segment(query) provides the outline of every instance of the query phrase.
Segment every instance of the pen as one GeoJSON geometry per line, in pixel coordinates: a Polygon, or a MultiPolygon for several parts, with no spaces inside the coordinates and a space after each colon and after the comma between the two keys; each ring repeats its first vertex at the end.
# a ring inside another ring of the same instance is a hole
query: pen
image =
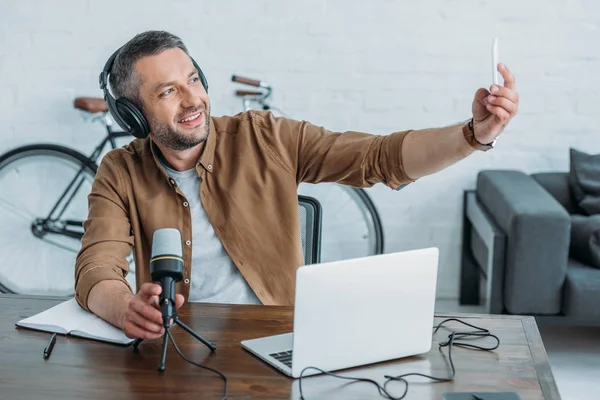
{"type": "Polygon", "coordinates": [[[49,357],[52,351],[56,341],[56,333],[53,333],[53,334],[50,339],[48,344],[44,350],[43,356],[46,360],[49,357]]]}
{"type": "Polygon", "coordinates": [[[485,400],[484,398],[474,394],[472,394],[473,399],[476,400],[485,400]]]}

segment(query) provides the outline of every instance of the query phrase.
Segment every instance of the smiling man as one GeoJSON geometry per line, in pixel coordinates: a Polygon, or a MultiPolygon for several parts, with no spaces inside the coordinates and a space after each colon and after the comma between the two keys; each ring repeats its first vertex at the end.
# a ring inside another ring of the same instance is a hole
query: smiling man
{"type": "Polygon", "coordinates": [[[395,190],[422,177],[444,169],[477,150],[488,150],[518,110],[518,97],[513,76],[506,66],[498,66],[505,84],[476,91],[470,121],[443,128],[399,131],[384,135],[355,132],[332,132],[307,122],[275,117],[267,112],[252,111],[231,116],[211,117],[209,97],[204,77],[179,38],[167,32],[149,31],[135,36],[118,51],[110,71],[110,85],[116,98],[130,102],[142,116],[136,139],[123,148],[112,151],[103,158],[89,197],[89,213],[76,267],[76,298],[80,305],[120,328],[130,337],[146,339],[159,338],[163,333],[161,313],[157,308],[160,286],[152,283],[148,266],[153,232],[166,227],[180,229],[183,239],[184,279],[177,284],[177,307],[186,301],[233,303],[291,304],[293,300],[295,270],[303,263],[298,216],[297,185],[301,182],[334,182],[361,187],[382,183],[395,190]],[[126,258],[134,248],[137,290],[134,296],[125,278],[129,271],[126,258]]]}
{"type": "Polygon", "coordinates": [[[146,77],[145,82],[159,81],[159,83],[153,84],[140,85],[140,98],[146,100],[140,104],[144,110],[152,130],[154,140],[159,146],[162,151],[171,151],[175,154],[185,150],[194,149],[208,137],[209,125],[208,98],[205,91],[200,89],[201,83],[198,73],[189,62],[189,56],[179,48],[166,50],[161,54],[140,59],[135,67],[140,76],[146,77]],[[185,77],[185,84],[189,84],[190,89],[188,103],[173,101],[181,77],[185,77]],[[161,79],[170,79],[171,75],[175,80],[161,83],[161,79]],[[193,89],[194,85],[198,87],[194,93],[193,89]],[[192,71],[188,72],[191,67],[192,71]]]}

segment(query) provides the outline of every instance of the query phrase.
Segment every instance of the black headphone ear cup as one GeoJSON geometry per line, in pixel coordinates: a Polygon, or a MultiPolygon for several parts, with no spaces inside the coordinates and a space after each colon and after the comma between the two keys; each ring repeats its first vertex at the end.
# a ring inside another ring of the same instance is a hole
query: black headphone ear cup
{"type": "Polygon", "coordinates": [[[150,132],[150,127],[145,117],[140,109],[134,104],[126,98],[121,98],[116,100],[115,104],[119,115],[130,128],[129,133],[138,138],[142,139],[147,137],[150,132]]]}
{"type": "Polygon", "coordinates": [[[132,134],[130,125],[124,121],[122,117],[119,113],[119,111],[117,107],[115,98],[106,91],[105,94],[105,99],[110,114],[117,124],[121,127],[123,131],[129,134],[132,134]]]}

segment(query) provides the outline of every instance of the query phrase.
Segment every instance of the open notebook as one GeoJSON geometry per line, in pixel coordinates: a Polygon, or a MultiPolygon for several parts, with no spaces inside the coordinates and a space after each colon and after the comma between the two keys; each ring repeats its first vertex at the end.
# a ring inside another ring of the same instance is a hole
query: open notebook
{"type": "Polygon", "coordinates": [[[135,339],[128,338],[122,331],[101,319],[95,315],[81,308],[75,299],[71,299],[40,313],[17,322],[16,325],[20,327],[45,331],[102,341],[112,343],[126,345],[133,343],[135,339]]]}

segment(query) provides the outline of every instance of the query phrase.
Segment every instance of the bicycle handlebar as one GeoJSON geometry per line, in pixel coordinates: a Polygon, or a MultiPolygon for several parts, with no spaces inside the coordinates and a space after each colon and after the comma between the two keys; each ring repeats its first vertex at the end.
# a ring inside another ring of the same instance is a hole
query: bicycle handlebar
{"type": "Polygon", "coordinates": [[[240,90],[239,90],[236,90],[235,95],[239,97],[250,96],[261,96],[265,94],[261,91],[240,90]]]}
{"type": "Polygon", "coordinates": [[[237,76],[238,75],[233,75],[231,79],[234,83],[235,82],[252,86],[259,87],[263,87],[267,88],[270,86],[265,82],[245,77],[237,76]]]}

